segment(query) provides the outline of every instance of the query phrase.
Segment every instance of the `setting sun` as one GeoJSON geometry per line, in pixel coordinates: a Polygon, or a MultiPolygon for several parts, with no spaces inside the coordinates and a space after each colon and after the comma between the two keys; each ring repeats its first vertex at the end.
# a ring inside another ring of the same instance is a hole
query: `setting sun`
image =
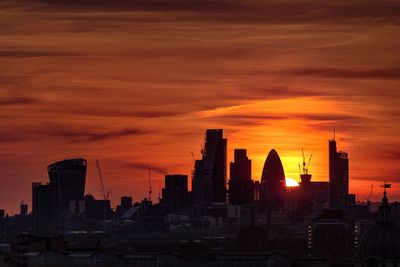
{"type": "Polygon", "coordinates": [[[299,183],[295,180],[292,178],[287,177],[285,178],[286,182],[286,186],[289,187],[295,187],[299,186],[299,183]]]}

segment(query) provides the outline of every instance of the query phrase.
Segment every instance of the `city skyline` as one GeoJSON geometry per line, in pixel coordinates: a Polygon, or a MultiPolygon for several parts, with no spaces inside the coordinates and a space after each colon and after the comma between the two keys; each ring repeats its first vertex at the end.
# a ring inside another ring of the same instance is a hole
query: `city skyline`
{"type": "MultiPolygon", "coordinates": [[[[162,196],[165,184],[164,183],[164,177],[177,175],[180,176],[189,176],[188,182],[189,180],[188,186],[189,190],[193,190],[193,180],[194,176],[190,176],[189,174],[176,172],[172,171],[161,175],[161,180],[155,179],[151,173],[154,169],[150,166],[147,170],[146,185],[145,189],[137,194],[137,196],[133,196],[134,201],[140,201],[149,197],[149,185],[153,191],[153,195],[152,199],[156,204],[159,200],[158,198],[162,196]],[[158,185],[157,186],[158,191],[156,191],[154,185],[158,185]],[[141,195],[142,197],[136,197],[141,195]]],[[[85,191],[85,195],[92,195],[99,199],[103,199],[103,193],[107,193],[107,198],[109,197],[111,201],[114,208],[117,206],[117,199],[131,193],[133,191],[125,191],[129,193],[113,196],[108,194],[112,194],[112,190],[108,186],[105,190],[108,192],[102,192],[100,181],[98,166],[94,163],[94,168],[92,175],[93,179],[97,181],[99,190],[99,192],[95,193],[89,192],[88,187],[86,182],[85,191]]],[[[85,173],[86,175],[86,168],[90,169],[90,164],[87,159],[80,157],[76,159],[70,158],[64,158],[63,160],[59,160],[50,164],[46,169],[48,172],[50,167],[61,163],[62,164],[67,163],[73,161],[84,161],[85,173]]],[[[270,157],[270,153],[276,155],[279,161],[281,160],[280,156],[276,154],[275,149],[271,149],[266,155],[264,160],[263,167],[263,172],[265,169],[265,164],[266,160],[270,157]]],[[[294,180],[299,183],[301,182],[300,171],[298,177],[294,176],[285,175],[286,179],[286,183],[288,180],[294,180]]],[[[251,178],[255,181],[262,182],[263,173],[261,173],[259,177],[257,174],[252,174],[251,178]]],[[[324,180],[316,179],[313,175],[312,179],[313,182],[329,182],[329,162],[328,165],[328,178],[324,180]]],[[[223,129],[207,129],[206,133],[211,132],[215,132],[220,134],[220,138],[222,138],[222,133],[223,129]]],[[[228,152],[226,163],[234,162],[234,155],[229,156],[228,152]]],[[[380,181],[374,186],[382,187],[382,182],[386,183],[389,179],[384,179],[380,181]]],[[[227,179],[225,184],[226,188],[226,194],[230,193],[228,187],[230,178],[227,179]]],[[[336,148],[336,138],[327,140],[330,148],[331,143],[334,142],[336,148]]],[[[28,194],[26,200],[22,200],[31,206],[31,203],[28,194]]],[[[244,148],[234,148],[232,153],[238,150],[244,150],[246,154],[247,150],[244,148]]],[[[47,185],[49,177],[46,178],[46,179],[40,181],[39,182],[47,185]]],[[[357,201],[368,201],[367,197],[365,200],[361,199],[357,195],[357,201]]],[[[227,177],[230,177],[230,173],[229,168],[226,169],[227,177]]],[[[195,165],[194,163],[189,173],[195,170],[196,163],[195,165]]],[[[229,144],[229,138],[225,136],[224,137],[225,142],[229,144]]],[[[11,214],[17,214],[18,210],[17,208],[15,213],[14,210],[11,210],[11,214]]],[[[201,144],[202,150],[203,151],[199,151],[201,156],[203,152],[204,146],[201,144]]],[[[347,158],[347,152],[342,150],[337,153],[345,153],[347,158]]],[[[290,187],[294,185],[291,184],[286,184],[286,187],[290,187]]],[[[300,168],[300,159],[299,157],[298,168],[300,168]]],[[[283,170],[285,173],[285,167],[282,163],[283,170]]],[[[203,140],[207,140],[207,133],[203,140]]],[[[30,181],[34,184],[38,182],[38,181],[30,181]]],[[[194,160],[194,153],[191,158],[194,160]]],[[[251,172],[253,172],[253,169],[251,165],[251,172]]],[[[312,171],[307,173],[312,175],[312,171]]],[[[353,193],[350,188],[349,193],[353,193]]],[[[349,181],[351,182],[351,172],[350,177],[349,181]]],[[[6,206],[5,210],[9,212],[6,206]]],[[[251,156],[247,154],[250,158],[251,161],[251,156]]],[[[380,201],[379,196],[377,201],[380,201]]],[[[330,151],[328,148],[328,155],[330,151]]],[[[162,173],[158,172],[156,169],[156,173],[162,173]]],[[[98,161],[96,159],[92,161],[98,161]]],[[[373,198],[372,201],[376,201],[373,198]]],[[[368,192],[371,193],[370,189],[368,192]]],[[[200,160],[195,160],[200,162],[200,160]]],[[[307,166],[307,171],[309,171],[307,166]]],[[[312,157],[311,155],[310,161],[312,157]]]]}
{"type": "MultiPolygon", "coordinates": [[[[148,169],[152,168],[153,196],[157,197],[164,175],[176,173],[190,175],[193,165],[191,153],[199,159],[205,128],[223,128],[228,142],[228,162],[232,161],[234,148],[246,148],[252,163],[252,178],[259,181],[266,156],[271,149],[276,149],[280,155],[286,175],[299,181],[298,164],[301,160],[301,149],[314,154],[309,168],[314,180],[328,181],[328,142],[335,127],[340,148],[348,153],[350,162],[350,191],[363,200],[368,198],[372,182],[377,188],[385,178],[395,186],[390,199],[400,201],[400,168],[397,162],[400,157],[399,94],[399,18],[396,13],[400,6],[399,2],[362,0],[321,4],[315,0],[292,3],[283,1],[192,1],[190,6],[179,0],[170,2],[128,1],[125,7],[100,0],[84,1],[7,1],[0,2],[0,39],[0,105],[1,111],[0,150],[0,202],[7,211],[17,213],[21,199],[30,204],[31,182],[46,182],[47,176],[46,165],[67,158],[83,157],[88,160],[87,192],[99,197],[100,187],[94,159],[101,159],[106,189],[111,189],[115,200],[121,195],[132,195],[135,201],[147,197],[148,169]]],[[[379,201],[379,191],[375,189],[372,200],[379,201]]]]}

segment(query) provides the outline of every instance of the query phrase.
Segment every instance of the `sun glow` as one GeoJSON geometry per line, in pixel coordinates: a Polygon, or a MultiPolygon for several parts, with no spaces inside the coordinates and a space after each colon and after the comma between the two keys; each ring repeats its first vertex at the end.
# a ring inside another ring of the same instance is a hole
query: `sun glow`
{"type": "Polygon", "coordinates": [[[292,178],[287,177],[285,178],[286,182],[286,187],[295,187],[299,186],[299,183],[295,180],[292,178]]]}

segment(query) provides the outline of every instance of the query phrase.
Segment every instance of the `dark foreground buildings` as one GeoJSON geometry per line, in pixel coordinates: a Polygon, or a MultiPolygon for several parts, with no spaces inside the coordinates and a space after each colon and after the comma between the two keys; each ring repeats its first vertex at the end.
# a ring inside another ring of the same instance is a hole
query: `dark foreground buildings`
{"type": "Polygon", "coordinates": [[[286,188],[284,168],[277,152],[273,149],[268,154],[261,177],[261,183],[252,183],[251,162],[245,149],[236,149],[230,167],[229,190],[226,189],[226,140],[221,129],[207,130],[202,158],[196,161],[193,176],[192,193],[188,187],[188,175],[166,175],[161,201],[155,204],[147,199],[135,202],[128,196],[122,197],[116,211],[112,210],[111,201],[106,196],[99,200],[89,194],[83,197],[87,161],[79,159],[62,161],[49,166],[50,184],[34,184],[32,188],[33,204],[32,214],[25,212],[14,216],[0,215],[0,266],[3,258],[12,266],[203,266],[350,267],[389,267],[400,266],[400,232],[396,224],[400,221],[400,204],[390,206],[385,193],[379,212],[375,212],[373,203],[355,203],[349,206],[347,154],[336,151],[336,141],[330,141],[330,177],[335,187],[330,188],[330,182],[313,181],[307,167],[300,175],[300,186],[286,188]],[[60,207],[69,203],[69,209],[57,212],[57,200],[60,200],[60,207]],[[10,240],[15,240],[11,247],[10,240]]]}

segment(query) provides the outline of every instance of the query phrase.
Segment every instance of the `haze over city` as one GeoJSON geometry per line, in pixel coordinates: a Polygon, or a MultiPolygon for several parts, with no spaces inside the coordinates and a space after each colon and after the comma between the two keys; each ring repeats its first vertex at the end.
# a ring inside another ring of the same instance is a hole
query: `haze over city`
{"type": "MultiPolygon", "coordinates": [[[[228,142],[228,162],[233,160],[233,148],[246,148],[251,159],[253,179],[260,180],[265,159],[271,149],[278,151],[287,177],[299,180],[298,164],[301,160],[301,147],[307,154],[313,153],[310,169],[315,181],[328,181],[328,139],[332,138],[335,128],[340,150],[348,151],[350,162],[350,191],[363,201],[369,197],[371,184],[377,187],[386,179],[393,184],[391,200],[400,200],[400,172],[399,105],[400,93],[399,18],[400,3],[396,1],[337,1],[323,4],[319,1],[189,1],[128,1],[122,6],[120,1],[39,1],[7,1],[0,2],[0,145],[0,201],[7,212],[17,211],[21,200],[30,203],[32,181],[48,181],[46,165],[67,158],[82,157],[88,160],[88,168],[86,192],[96,196],[100,195],[95,159],[100,159],[106,187],[112,191],[113,199],[117,200],[122,195],[132,195],[135,201],[147,196],[148,168],[152,171],[153,198],[157,196],[165,174],[178,173],[190,175],[194,165],[191,152],[198,160],[206,128],[223,128],[228,142]]],[[[375,201],[381,200],[381,191],[375,190],[373,197],[375,201]]]]}

